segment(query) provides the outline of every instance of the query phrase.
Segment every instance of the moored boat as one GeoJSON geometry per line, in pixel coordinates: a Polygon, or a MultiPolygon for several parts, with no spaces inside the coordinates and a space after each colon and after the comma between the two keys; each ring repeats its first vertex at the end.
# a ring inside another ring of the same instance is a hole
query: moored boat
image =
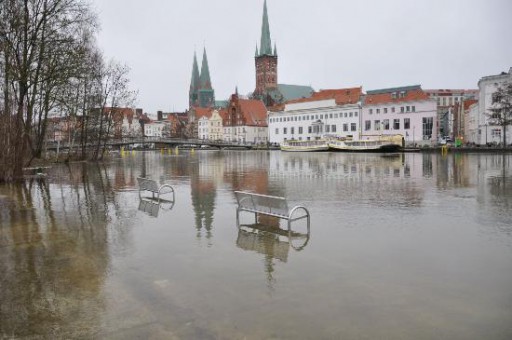
{"type": "Polygon", "coordinates": [[[321,139],[319,140],[288,140],[281,143],[280,148],[282,151],[295,152],[308,152],[325,151],[329,151],[329,146],[326,140],[321,139]]]}
{"type": "Polygon", "coordinates": [[[385,135],[381,136],[370,136],[374,138],[367,137],[366,139],[354,140],[350,138],[341,138],[337,139],[333,138],[329,140],[328,144],[330,150],[334,151],[357,152],[394,152],[400,150],[403,146],[403,137],[400,135],[394,135],[388,136],[385,135]]]}

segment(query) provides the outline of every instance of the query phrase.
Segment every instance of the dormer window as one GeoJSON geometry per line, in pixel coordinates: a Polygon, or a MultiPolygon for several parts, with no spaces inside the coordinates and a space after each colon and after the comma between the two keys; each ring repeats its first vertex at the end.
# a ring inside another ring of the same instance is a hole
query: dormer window
{"type": "Polygon", "coordinates": [[[391,94],[391,98],[394,99],[398,98],[397,97],[397,93],[396,92],[392,92],[391,94]]]}

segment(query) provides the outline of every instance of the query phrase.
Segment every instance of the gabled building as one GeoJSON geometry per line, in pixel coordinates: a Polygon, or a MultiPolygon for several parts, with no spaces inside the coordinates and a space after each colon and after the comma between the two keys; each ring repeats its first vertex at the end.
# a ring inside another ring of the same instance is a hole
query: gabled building
{"type": "Polygon", "coordinates": [[[362,102],[361,139],[368,135],[399,134],[404,135],[406,145],[432,145],[437,143],[438,131],[436,122],[437,112],[437,105],[436,100],[431,98],[426,92],[422,90],[420,85],[399,87],[368,91],[362,102]]]}
{"type": "Polygon", "coordinates": [[[267,109],[261,100],[249,99],[241,99],[237,92],[231,96],[228,107],[225,113],[223,137],[225,141],[234,142],[259,144],[259,143],[268,143],[267,109]]]}

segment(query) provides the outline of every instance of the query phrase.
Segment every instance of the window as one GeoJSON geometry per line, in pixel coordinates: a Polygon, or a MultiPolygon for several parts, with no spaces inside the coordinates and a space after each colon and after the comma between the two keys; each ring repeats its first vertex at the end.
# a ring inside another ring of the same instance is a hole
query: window
{"type": "Polygon", "coordinates": [[[433,121],[433,117],[424,117],[422,123],[422,130],[423,138],[424,140],[428,140],[431,139],[432,135],[433,121]]]}
{"type": "Polygon", "coordinates": [[[343,130],[344,132],[348,131],[348,124],[346,123],[344,124],[343,125],[343,130]]]}
{"type": "Polygon", "coordinates": [[[400,112],[403,113],[404,113],[404,107],[400,107],[400,112]]]}
{"type": "Polygon", "coordinates": [[[378,109],[380,108],[376,109],[376,114],[380,114],[380,109],[378,109]]]}
{"type": "Polygon", "coordinates": [[[392,113],[395,113],[395,107],[392,107],[391,110],[392,113]]]}
{"type": "Polygon", "coordinates": [[[330,131],[330,125],[326,125],[326,131],[324,132],[329,133],[330,131]]]}
{"type": "Polygon", "coordinates": [[[388,108],[384,108],[383,111],[384,114],[388,113],[388,108]]]}
{"type": "Polygon", "coordinates": [[[334,118],[338,118],[339,116],[337,112],[334,116],[334,118]]]}
{"type": "Polygon", "coordinates": [[[389,130],[390,126],[389,125],[389,119],[385,119],[384,121],[383,119],[383,129],[385,130],[389,130]]]}
{"type": "Polygon", "coordinates": [[[344,112],[344,116],[346,119],[347,115],[347,112],[344,112]]]}
{"type": "Polygon", "coordinates": [[[393,129],[395,130],[399,130],[400,128],[400,119],[394,119],[393,122],[393,129]]]}
{"type": "Polygon", "coordinates": [[[336,132],[336,125],[333,124],[331,127],[331,132],[336,132]]]}
{"type": "Polygon", "coordinates": [[[322,113],[320,116],[320,119],[323,119],[324,117],[322,113]]]}
{"type": "Polygon", "coordinates": [[[356,124],[356,123],[351,123],[351,131],[356,131],[356,127],[357,129],[356,124]]]}
{"type": "Polygon", "coordinates": [[[285,128],[287,127],[283,128],[283,134],[287,134],[287,128],[285,128]]]}
{"type": "Polygon", "coordinates": [[[391,94],[391,98],[394,99],[398,98],[397,97],[397,93],[396,92],[392,92],[391,94]]]}
{"type": "Polygon", "coordinates": [[[406,106],[406,112],[410,112],[410,106],[406,106]]]}
{"type": "Polygon", "coordinates": [[[294,127],[292,127],[290,128],[291,132],[292,136],[294,133],[294,129],[295,131],[294,127]]]}
{"type": "Polygon", "coordinates": [[[353,117],[353,112],[350,112],[349,115],[349,117],[353,117]]]}
{"type": "Polygon", "coordinates": [[[298,133],[301,134],[303,134],[303,127],[299,127],[298,129],[298,133]]]}
{"type": "Polygon", "coordinates": [[[369,114],[372,114],[373,113],[373,109],[369,109],[369,114]]]}
{"type": "Polygon", "coordinates": [[[412,108],[412,112],[415,112],[415,106],[410,107],[412,108]]]}
{"type": "Polygon", "coordinates": [[[501,129],[491,129],[491,137],[494,138],[501,138],[501,129]]]}
{"type": "Polygon", "coordinates": [[[365,131],[367,131],[371,129],[371,122],[370,120],[366,120],[365,123],[365,131]]]}
{"type": "MultiPolygon", "coordinates": [[[[308,126],[308,133],[312,133],[312,127],[310,126],[308,126]]],[[[308,138],[309,140],[309,137],[308,138]]]]}
{"type": "Polygon", "coordinates": [[[380,120],[375,120],[374,123],[374,129],[378,131],[379,129],[380,131],[381,123],[380,125],[380,120]]]}
{"type": "Polygon", "coordinates": [[[354,112],[354,116],[357,117],[358,117],[358,112],[354,112]]]}
{"type": "Polygon", "coordinates": [[[404,118],[404,129],[410,129],[410,118],[404,118]]]}
{"type": "Polygon", "coordinates": [[[333,114],[331,114],[333,113],[329,114],[329,118],[333,118],[333,114]]]}

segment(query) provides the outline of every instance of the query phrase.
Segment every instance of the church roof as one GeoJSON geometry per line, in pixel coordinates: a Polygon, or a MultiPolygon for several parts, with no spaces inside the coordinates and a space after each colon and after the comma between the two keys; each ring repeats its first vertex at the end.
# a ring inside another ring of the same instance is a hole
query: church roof
{"type": "Polygon", "coordinates": [[[309,98],[314,92],[313,88],[310,86],[294,85],[282,84],[278,84],[278,88],[279,92],[283,95],[284,101],[288,101],[296,99],[305,98],[309,98]]]}

